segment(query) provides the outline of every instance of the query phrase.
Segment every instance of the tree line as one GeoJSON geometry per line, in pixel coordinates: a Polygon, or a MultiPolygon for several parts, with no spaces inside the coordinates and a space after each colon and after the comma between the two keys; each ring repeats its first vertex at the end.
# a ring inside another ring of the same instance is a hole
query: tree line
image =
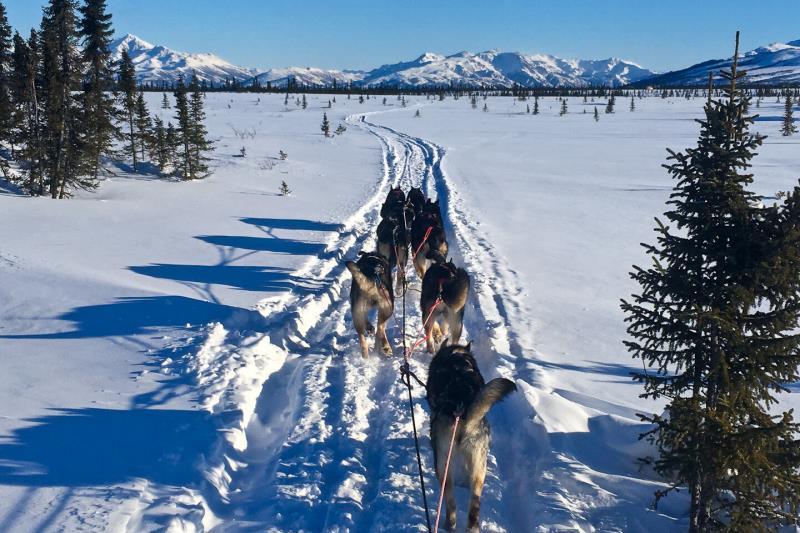
{"type": "Polygon", "coordinates": [[[91,190],[96,188],[107,163],[131,160],[134,172],[140,170],[142,162],[149,159],[164,173],[176,175],[187,180],[208,176],[208,152],[212,148],[204,124],[205,115],[199,81],[194,76],[187,85],[181,78],[174,88],[175,124],[165,124],[159,117],[151,119],[141,88],[137,86],[134,66],[125,52],[117,64],[112,59],[110,45],[113,36],[112,17],[104,0],[85,0],[80,6],[77,0],[50,0],[44,7],[40,27],[24,37],[10,28],[4,4],[0,3],[0,144],[9,147],[2,161],[2,174],[32,195],[68,199],[77,189],[91,190]]]}

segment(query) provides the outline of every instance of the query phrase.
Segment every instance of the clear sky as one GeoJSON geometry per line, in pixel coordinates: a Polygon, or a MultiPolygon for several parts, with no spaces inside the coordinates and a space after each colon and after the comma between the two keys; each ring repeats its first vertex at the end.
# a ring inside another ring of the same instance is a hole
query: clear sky
{"type": "MultiPolygon", "coordinates": [[[[134,33],[148,42],[187,52],[212,52],[236,64],[248,67],[314,66],[324,68],[367,68],[414,58],[427,51],[449,54],[464,50],[476,52],[491,49],[529,53],[550,53],[561,57],[589,59],[615,57],[632,60],[652,70],[665,71],[683,67],[707,59],[731,56],[734,30],[741,29],[744,51],[764,44],[800,39],[800,0],[484,0],[437,1],[396,0],[108,0],[117,34],[134,33]]],[[[6,5],[12,26],[25,33],[40,23],[42,0],[0,0],[6,5]]]]}

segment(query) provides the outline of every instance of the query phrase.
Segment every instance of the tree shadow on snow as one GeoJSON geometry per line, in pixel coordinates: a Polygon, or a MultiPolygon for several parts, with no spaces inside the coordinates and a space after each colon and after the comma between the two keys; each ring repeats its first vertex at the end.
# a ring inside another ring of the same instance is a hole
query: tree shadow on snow
{"type": "Polygon", "coordinates": [[[0,437],[0,484],[23,486],[97,486],[124,482],[136,478],[143,478],[152,482],[179,486],[196,484],[202,481],[199,466],[215,443],[217,430],[208,413],[201,411],[150,409],[120,410],[85,408],[81,409],[54,409],[51,414],[27,420],[31,425],[15,429],[9,437],[0,437]]]}
{"type": "Polygon", "coordinates": [[[280,253],[294,255],[314,255],[321,254],[325,248],[325,244],[290,239],[257,237],[247,236],[198,236],[197,239],[212,245],[262,252],[280,253]]]}
{"type": "Polygon", "coordinates": [[[80,307],[73,309],[56,318],[73,323],[73,329],[61,332],[17,335],[0,335],[0,338],[15,339],[72,339],[121,336],[129,336],[155,333],[164,328],[183,327],[187,324],[205,324],[211,322],[228,320],[233,316],[248,315],[255,312],[238,308],[181,296],[154,296],[150,297],[122,297],[111,303],[80,307]]]}
{"type": "Polygon", "coordinates": [[[582,365],[566,363],[559,363],[540,360],[536,360],[535,365],[550,369],[563,370],[587,373],[612,376],[620,379],[613,379],[609,382],[620,383],[639,384],[633,380],[633,375],[642,373],[643,368],[624,364],[593,361],[588,361],[582,365]]]}
{"type": "Polygon", "coordinates": [[[341,231],[343,225],[332,223],[327,223],[302,219],[255,218],[249,217],[239,219],[244,223],[256,226],[266,230],[282,229],[289,230],[315,231],[324,232],[332,232],[341,231]]]}
{"type": "Polygon", "coordinates": [[[267,292],[279,292],[295,290],[302,291],[311,291],[316,289],[315,285],[296,278],[290,274],[288,270],[281,268],[261,266],[213,265],[158,264],[129,267],[129,270],[142,275],[162,279],[167,279],[181,282],[202,284],[207,286],[222,285],[248,291],[267,292]]]}

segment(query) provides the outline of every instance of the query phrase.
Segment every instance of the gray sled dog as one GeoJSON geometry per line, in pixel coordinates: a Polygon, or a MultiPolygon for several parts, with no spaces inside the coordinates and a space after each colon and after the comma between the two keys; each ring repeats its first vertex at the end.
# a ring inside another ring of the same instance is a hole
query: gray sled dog
{"type": "Polygon", "coordinates": [[[386,335],[386,323],[393,314],[394,306],[394,298],[391,274],[391,269],[387,260],[377,253],[362,253],[357,262],[349,261],[345,263],[353,278],[350,294],[351,311],[353,323],[358,335],[363,357],[367,358],[369,354],[369,346],[366,336],[375,333],[377,347],[379,342],[385,354],[391,354],[391,346],[386,335]],[[371,310],[377,308],[377,330],[369,321],[369,314],[371,310]]]}
{"type": "Polygon", "coordinates": [[[455,437],[444,493],[446,508],[444,528],[449,531],[456,527],[456,503],[453,490],[454,484],[467,487],[471,492],[467,526],[467,532],[478,532],[481,495],[486,474],[487,457],[491,439],[490,428],[485,416],[492,406],[517,388],[509,379],[495,378],[486,384],[471,353],[471,344],[443,346],[430,362],[427,384],[427,398],[431,412],[431,425],[430,436],[433,449],[436,474],[441,488],[456,415],[461,416],[455,437]]]}
{"type": "Polygon", "coordinates": [[[470,277],[464,269],[456,267],[452,261],[446,262],[444,257],[436,250],[432,250],[427,253],[427,258],[433,262],[425,273],[422,281],[420,305],[427,341],[427,348],[429,353],[434,353],[436,344],[443,337],[449,337],[449,344],[458,344],[462,333],[464,312],[470,285],[470,277]],[[437,304],[438,297],[443,301],[437,304]]]}

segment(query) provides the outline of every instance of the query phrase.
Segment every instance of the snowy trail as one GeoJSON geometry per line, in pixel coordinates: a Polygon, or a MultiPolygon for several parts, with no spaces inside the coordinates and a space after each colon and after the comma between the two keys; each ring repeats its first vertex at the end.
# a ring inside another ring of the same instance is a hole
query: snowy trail
{"type": "MultiPolygon", "coordinates": [[[[523,303],[525,295],[514,271],[501,260],[446,173],[443,148],[370,121],[377,112],[349,116],[348,122],[373,134],[383,147],[383,174],[371,198],[328,242],[324,251],[293,275],[323,289],[304,295],[283,295],[258,304],[266,324],[254,333],[228,331],[220,324],[210,325],[207,340],[195,359],[195,372],[206,393],[204,407],[216,415],[226,439],[204,467],[208,483],[194,494],[206,512],[188,512],[180,526],[217,531],[321,531],[356,532],[425,531],[407,392],[398,376],[402,356],[401,299],[396,295],[395,317],[387,329],[394,346],[394,358],[373,354],[367,361],[361,358],[350,319],[348,296],[350,277],[343,262],[373,247],[380,206],[390,186],[422,186],[429,196],[440,198],[453,259],[467,269],[473,279],[463,341],[470,341],[486,380],[499,375],[515,380],[520,390],[490,412],[493,440],[481,511],[481,528],[484,532],[643,530],[648,524],[631,523],[615,506],[641,497],[642,484],[633,483],[635,495],[626,494],[628,478],[600,475],[553,444],[552,433],[586,433],[591,412],[556,392],[537,363],[530,332],[534,329],[523,303]],[[622,488],[619,494],[608,491],[605,486],[622,488]]],[[[423,388],[415,385],[413,391],[428,498],[433,515],[438,492],[428,435],[429,423],[423,388]]],[[[409,346],[420,336],[419,280],[412,276],[406,302],[409,346]]],[[[424,381],[430,356],[419,349],[412,358],[412,370],[424,381]]],[[[458,489],[458,529],[466,524],[467,490],[458,489]]],[[[605,429],[612,434],[616,428],[613,419],[605,429]]]]}

